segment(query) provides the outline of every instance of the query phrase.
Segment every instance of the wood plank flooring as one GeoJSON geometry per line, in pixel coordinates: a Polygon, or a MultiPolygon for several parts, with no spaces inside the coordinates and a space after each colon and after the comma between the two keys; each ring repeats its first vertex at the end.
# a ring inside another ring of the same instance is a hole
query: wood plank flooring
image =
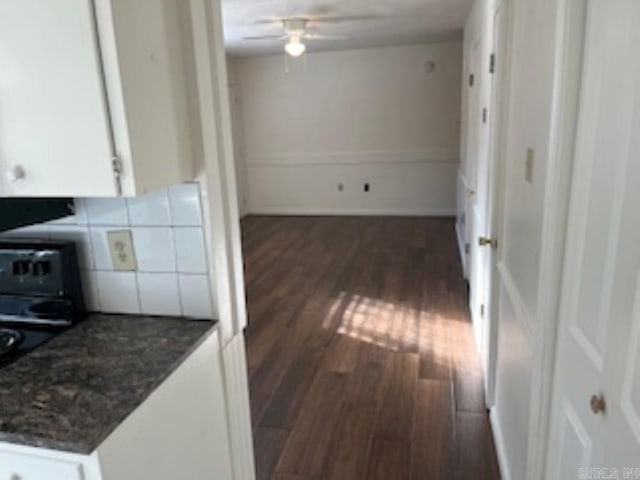
{"type": "Polygon", "coordinates": [[[482,375],[467,308],[467,291],[458,257],[453,220],[436,218],[330,217],[249,217],[241,221],[250,323],[246,333],[255,452],[258,479],[289,480],[333,479],[338,480],[377,479],[381,480],[498,479],[499,474],[482,392],[482,375]]]}

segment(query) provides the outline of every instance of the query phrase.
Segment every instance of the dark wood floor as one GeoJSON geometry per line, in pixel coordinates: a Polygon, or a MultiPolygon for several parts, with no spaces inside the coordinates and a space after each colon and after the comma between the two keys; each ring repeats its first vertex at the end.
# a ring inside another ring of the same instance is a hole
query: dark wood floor
{"type": "Polygon", "coordinates": [[[259,479],[292,480],[327,479],[351,480],[364,479],[498,479],[499,475],[486,411],[483,402],[481,368],[474,344],[467,306],[467,295],[455,244],[454,224],[452,219],[331,217],[325,218],[247,217],[242,224],[250,324],[246,332],[256,461],[259,479]]]}

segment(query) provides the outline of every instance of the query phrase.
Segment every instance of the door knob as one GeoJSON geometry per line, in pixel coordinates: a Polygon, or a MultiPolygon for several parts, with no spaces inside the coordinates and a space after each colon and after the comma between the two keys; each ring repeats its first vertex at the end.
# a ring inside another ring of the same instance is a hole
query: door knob
{"type": "Polygon", "coordinates": [[[593,413],[597,415],[597,414],[604,413],[606,409],[606,404],[604,396],[601,394],[596,394],[591,397],[590,402],[590,406],[593,413]]]}
{"type": "Polygon", "coordinates": [[[15,166],[6,171],[6,176],[7,180],[11,183],[15,183],[23,179],[26,175],[24,168],[20,166],[15,166]]]}
{"type": "Polygon", "coordinates": [[[497,249],[498,245],[498,243],[497,239],[485,237],[479,237],[479,238],[478,242],[480,246],[490,246],[495,249],[497,249]]]}

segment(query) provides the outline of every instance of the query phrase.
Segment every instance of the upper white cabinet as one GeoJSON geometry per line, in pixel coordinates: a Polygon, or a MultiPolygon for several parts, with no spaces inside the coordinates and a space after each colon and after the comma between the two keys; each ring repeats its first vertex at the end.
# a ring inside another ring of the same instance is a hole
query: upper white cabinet
{"type": "Polygon", "coordinates": [[[131,196],[193,178],[194,171],[191,148],[186,71],[182,45],[180,0],[0,0],[0,196],[131,196]]]}

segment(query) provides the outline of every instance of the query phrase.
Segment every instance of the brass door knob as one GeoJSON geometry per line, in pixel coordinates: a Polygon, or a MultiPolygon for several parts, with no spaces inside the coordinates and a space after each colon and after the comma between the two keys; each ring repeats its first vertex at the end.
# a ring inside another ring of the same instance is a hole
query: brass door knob
{"type": "Polygon", "coordinates": [[[599,394],[597,395],[593,395],[590,400],[590,404],[591,410],[595,415],[605,412],[606,408],[606,403],[603,395],[599,394]]]}
{"type": "Polygon", "coordinates": [[[478,242],[480,246],[490,246],[495,249],[497,249],[498,245],[498,243],[497,239],[490,238],[486,237],[479,237],[479,238],[478,242]]]}

